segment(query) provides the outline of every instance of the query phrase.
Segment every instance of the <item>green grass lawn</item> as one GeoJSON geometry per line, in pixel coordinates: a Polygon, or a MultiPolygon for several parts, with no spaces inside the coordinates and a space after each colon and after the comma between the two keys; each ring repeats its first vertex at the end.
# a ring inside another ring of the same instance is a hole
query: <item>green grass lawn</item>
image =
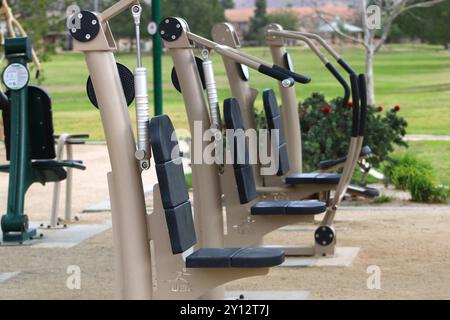
{"type": "MultiPolygon", "coordinates": [[[[439,47],[431,46],[415,46],[397,45],[383,51],[376,56],[375,71],[377,103],[388,108],[398,104],[402,107],[401,114],[409,123],[408,133],[425,134],[450,134],[450,116],[448,112],[450,105],[450,54],[439,47]]],[[[91,106],[86,96],[85,87],[88,74],[83,55],[78,53],[64,53],[52,57],[51,61],[44,64],[44,80],[43,85],[50,93],[53,99],[56,131],[80,131],[89,132],[94,140],[103,139],[103,132],[98,111],[91,106]]],[[[297,71],[311,76],[313,80],[309,85],[297,85],[297,94],[299,99],[303,99],[313,92],[321,92],[330,98],[340,95],[341,89],[319,61],[310,51],[297,48],[290,48],[297,71]]],[[[174,89],[170,79],[172,64],[169,56],[163,57],[164,100],[164,111],[169,114],[178,128],[187,128],[187,120],[181,95],[174,89]]],[[[224,68],[218,56],[213,54],[213,58],[221,100],[230,96],[224,68]]],[[[359,73],[364,71],[364,55],[362,49],[352,48],[344,48],[343,55],[359,73]]],[[[276,83],[270,78],[252,71],[251,76],[252,85],[260,91],[268,87],[276,88],[276,83]]],[[[245,51],[269,61],[271,58],[267,48],[251,48],[245,51]]],[[[135,56],[130,54],[117,55],[117,60],[133,69],[135,65],[135,56]]],[[[144,60],[151,76],[151,58],[148,54],[144,60]]],[[[151,98],[152,96],[151,77],[148,85],[151,98]]],[[[256,104],[261,107],[260,98],[256,104]]]]}
{"type": "MultiPolygon", "coordinates": [[[[401,114],[409,123],[408,134],[433,134],[450,135],[450,53],[436,46],[395,45],[381,51],[375,58],[375,73],[377,104],[389,108],[397,104],[401,105],[401,114]]],[[[103,131],[98,110],[91,106],[85,92],[85,87],[88,73],[83,55],[79,53],[66,53],[53,56],[51,61],[44,63],[44,81],[42,85],[49,91],[53,99],[55,132],[88,132],[93,140],[104,140],[103,131]]],[[[304,99],[314,92],[322,92],[330,99],[342,94],[340,87],[315,56],[308,50],[297,48],[289,48],[298,72],[310,75],[313,80],[309,85],[296,85],[298,99],[304,99]]],[[[450,184],[450,142],[411,142],[409,151],[431,161],[441,182],[450,184]]],[[[177,128],[187,128],[187,119],[181,95],[174,88],[170,80],[172,64],[170,56],[163,57],[164,100],[164,111],[171,116],[172,120],[177,128]]],[[[230,96],[224,68],[218,55],[213,53],[212,58],[214,63],[220,98],[224,99],[230,96]]],[[[364,72],[364,53],[362,49],[349,47],[343,49],[342,55],[359,72],[364,72]]],[[[251,84],[260,91],[268,87],[277,88],[275,81],[252,70],[251,75],[251,84]]],[[[249,48],[244,50],[268,61],[272,60],[267,48],[249,48]]],[[[119,54],[117,60],[133,69],[135,65],[135,54],[119,54]]],[[[146,54],[144,61],[151,76],[151,56],[146,54]]],[[[149,78],[149,93],[152,100],[152,82],[149,78]]],[[[262,100],[257,99],[257,107],[262,108],[262,100]]]]}

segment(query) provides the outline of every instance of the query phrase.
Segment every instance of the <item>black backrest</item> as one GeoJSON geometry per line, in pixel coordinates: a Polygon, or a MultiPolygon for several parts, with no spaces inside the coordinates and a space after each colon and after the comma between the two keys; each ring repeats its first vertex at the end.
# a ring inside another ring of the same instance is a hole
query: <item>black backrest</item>
{"type": "MultiPolygon", "coordinates": [[[[53,136],[54,132],[52,118],[52,114],[51,101],[50,97],[46,91],[38,86],[30,85],[28,88],[28,100],[29,122],[29,128],[31,151],[31,159],[54,159],[56,156],[54,138],[53,136]]],[[[11,129],[10,124],[11,119],[10,108],[10,104],[2,106],[2,111],[7,160],[10,160],[10,149],[11,129]]],[[[10,97],[10,92],[8,91],[6,96],[10,97]]]]}
{"type": "Polygon", "coordinates": [[[234,130],[234,135],[230,137],[227,134],[227,139],[230,146],[233,158],[233,167],[240,200],[241,205],[242,204],[248,203],[257,197],[256,187],[252,167],[249,162],[249,154],[248,141],[243,137],[245,137],[244,133],[245,129],[243,122],[239,104],[235,98],[229,98],[224,101],[224,117],[226,128],[234,130]],[[243,141],[245,141],[245,146],[241,145],[243,141]]]}
{"type": "Polygon", "coordinates": [[[280,176],[285,175],[289,170],[289,164],[287,150],[284,133],[284,129],[282,124],[280,111],[279,108],[275,93],[272,89],[267,89],[263,91],[263,101],[266,118],[268,127],[271,133],[274,132],[271,130],[278,130],[278,145],[274,146],[275,148],[274,152],[278,153],[278,168],[277,175],[280,176]]]}
{"type": "Polygon", "coordinates": [[[156,165],[156,171],[164,210],[173,253],[177,254],[185,251],[197,243],[196,234],[192,214],[192,210],[184,174],[182,162],[179,153],[178,141],[176,136],[175,131],[170,119],[167,115],[163,115],[152,118],[150,124],[150,137],[153,154],[156,165]]]}

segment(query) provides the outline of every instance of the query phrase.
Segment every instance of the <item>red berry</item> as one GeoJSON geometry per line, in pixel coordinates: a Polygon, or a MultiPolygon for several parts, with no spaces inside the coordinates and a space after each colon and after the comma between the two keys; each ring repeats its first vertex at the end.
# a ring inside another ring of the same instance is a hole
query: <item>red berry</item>
{"type": "Polygon", "coordinates": [[[351,101],[350,100],[347,104],[348,107],[351,108],[353,107],[353,102],[351,101]]]}
{"type": "Polygon", "coordinates": [[[394,107],[394,111],[396,112],[400,111],[400,107],[401,106],[397,105],[394,107]]]}
{"type": "Polygon", "coordinates": [[[331,110],[332,109],[328,106],[324,106],[322,109],[322,112],[326,114],[328,114],[331,110]]]}

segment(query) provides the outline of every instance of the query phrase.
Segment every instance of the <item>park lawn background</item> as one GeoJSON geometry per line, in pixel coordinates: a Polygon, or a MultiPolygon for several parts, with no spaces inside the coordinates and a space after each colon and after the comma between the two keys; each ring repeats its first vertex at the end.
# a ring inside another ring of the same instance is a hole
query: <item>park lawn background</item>
{"type": "MultiPolygon", "coordinates": [[[[401,105],[401,114],[409,123],[408,134],[423,134],[450,135],[450,54],[440,46],[416,45],[392,45],[385,48],[375,57],[375,74],[377,105],[383,105],[385,110],[397,105],[401,105]]],[[[91,136],[91,140],[104,140],[103,130],[98,111],[90,103],[86,96],[85,89],[88,73],[83,54],[70,52],[54,55],[49,62],[44,63],[44,80],[42,84],[50,93],[53,100],[55,132],[88,132],[91,136]]],[[[289,48],[297,72],[310,75],[314,81],[307,85],[296,85],[298,99],[303,100],[313,92],[320,92],[330,99],[342,94],[341,88],[316,57],[308,50],[296,47],[289,48]]],[[[174,88],[170,80],[172,65],[171,58],[165,54],[163,63],[164,110],[171,118],[177,128],[188,128],[187,119],[181,95],[174,88]]],[[[411,142],[410,150],[418,155],[431,161],[439,174],[442,182],[448,183],[450,179],[449,165],[450,149],[450,142],[411,142]]],[[[225,71],[218,54],[212,54],[219,94],[221,100],[231,96],[227,83],[225,71]]],[[[342,48],[341,55],[359,72],[364,72],[364,50],[354,47],[342,48]]],[[[278,90],[275,81],[252,70],[251,75],[251,85],[260,91],[269,87],[278,90]]],[[[267,48],[245,48],[246,52],[271,62],[271,57],[267,48]]],[[[136,63],[135,54],[117,54],[117,60],[133,69],[136,63]]],[[[145,54],[144,63],[149,70],[149,93],[151,107],[153,96],[151,76],[152,70],[150,54],[145,54]]],[[[257,108],[262,108],[262,101],[259,97],[256,103],[257,108]]],[[[129,109],[134,122],[134,106],[129,109]]],[[[397,152],[404,152],[402,148],[397,152]]]]}

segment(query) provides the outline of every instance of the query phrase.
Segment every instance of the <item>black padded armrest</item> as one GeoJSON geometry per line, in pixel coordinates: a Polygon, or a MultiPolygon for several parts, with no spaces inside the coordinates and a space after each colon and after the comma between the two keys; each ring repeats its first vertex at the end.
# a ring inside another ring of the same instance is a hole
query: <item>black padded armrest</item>
{"type": "MultiPolygon", "coordinates": [[[[326,169],[330,168],[343,163],[347,160],[347,157],[342,157],[337,159],[331,160],[324,160],[320,162],[319,163],[319,169],[323,170],[326,169]]],[[[362,157],[366,157],[372,153],[372,151],[370,147],[368,146],[364,146],[361,150],[360,154],[360,158],[362,157]]]]}
{"type": "MultiPolygon", "coordinates": [[[[71,134],[69,135],[69,139],[88,139],[90,137],[89,134],[83,133],[79,133],[81,134],[71,134]]],[[[61,135],[53,135],[55,139],[59,139],[61,135]]]]}
{"type": "Polygon", "coordinates": [[[324,173],[316,172],[314,173],[294,173],[287,176],[285,180],[286,184],[296,185],[307,184],[311,184],[320,185],[327,184],[338,185],[341,175],[336,173],[324,173]]]}
{"type": "Polygon", "coordinates": [[[86,168],[87,167],[82,164],[82,161],[76,160],[63,160],[59,161],[55,160],[37,160],[32,162],[32,167],[35,168],[42,169],[61,168],[65,167],[78,169],[81,170],[85,170],[86,168]]]}

